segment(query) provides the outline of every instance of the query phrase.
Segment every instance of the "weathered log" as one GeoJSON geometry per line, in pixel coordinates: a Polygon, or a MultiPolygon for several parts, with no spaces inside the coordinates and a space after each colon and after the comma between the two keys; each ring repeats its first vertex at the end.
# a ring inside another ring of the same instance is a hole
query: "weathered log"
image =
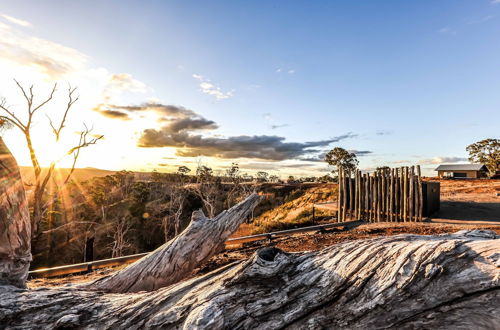
{"type": "Polygon", "coordinates": [[[249,215],[260,200],[260,196],[254,193],[238,204],[220,214],[213,219],[206,218],[201,210],[193,212],[191,223],[183,232],[148,255],[125,268],[107,277],[102,278],[86,286],[91,289],[122,293],[127,292],[152,291],[178,282],[183,279],[212,256],[224,249],[224,242],[233,234],[249,215]]]}
{"type": "Polygon", "coordinates": [[[23,184],[17,164],[14,158],[0,137],[0,285],[8,284],[20,287],[24,287],[28,273],[29,265],[32,259],[30,238],[31,232],[28,204],[26,198],[23,184]]]}
{"type": "Polygon", "coordinates": [[[73,287],[28,290],[7,286],[0,286],[0,325],[9,329],[44,328],[92,328],[135,329],[141,328],[194,329],[275,329],[279,328],[302,329],[346,328],[353,329],[373,329],[383,328],[406,329],[424,328],[429,329],[496,329],[500,323],[500,241],[493,232],[476,230],[436,236],[403,235],[342,243],[317,252],[289,254],[273,248],[261,249],[251,259],[227,266],[203,276],[152,292],[117,294],[80,290],[73,287]]]}

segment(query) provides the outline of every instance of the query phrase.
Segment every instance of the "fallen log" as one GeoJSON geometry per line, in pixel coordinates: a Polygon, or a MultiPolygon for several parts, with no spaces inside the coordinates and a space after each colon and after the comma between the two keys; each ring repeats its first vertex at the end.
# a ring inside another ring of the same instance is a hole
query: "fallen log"
{"type": "Polygon", "coordinates": [[[224,249],[224,243],[238,228],[246,219],[260,200],[260,196],[254,193],[243,201],[221,213],[213,219],[206,218],[201,210],[193,212],[192,220],[188,227],[180,234],[154,251],[120,271],[85,286],[90,289],[112,292],[127,292],[152,291],[178,282],[188,276],[195,268],[200,266],[211,257],[224,249]]]}
{"type": "Polygon", "coordinates": [[[422,328],[473,329],[496,329],[500,323],[500,241],[494,232],[474,230],[435,236],[402,235],[341,243],[316,252],[289,254],[274,248],[263,248],[248,260],[229,265],[205,275],[151,292],[113,294],[70,287],[28,290],[7,286],[0,286],[0,323],[7,328],[102,328],[125,329],[151,328],[184,329],[212,328],[243,329],[264,329],[287,328],[293,329],[354,328],[366,329],[383,328],[407,329],[422,328]]]}
{"type": "Polygon", "coordinates": [[[29,215],[28,204],[25,195],[24,187],[16,161],[0,137],[0,285],[7,284],[23,287],[28,275],[29,265],[32,259],[31,252],[31,227],[29,215]]]}

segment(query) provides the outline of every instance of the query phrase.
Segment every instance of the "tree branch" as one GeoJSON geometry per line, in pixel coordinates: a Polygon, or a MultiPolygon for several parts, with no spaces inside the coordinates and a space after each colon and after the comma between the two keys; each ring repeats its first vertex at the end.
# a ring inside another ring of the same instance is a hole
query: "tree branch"
{"type": "Polygon", "coordinates": [[[71,85],[69,85],[68,90],[68,96],[69,98],[66,109],[63,115],[62,119],[58,128],[56,128],[53,124],[52,120],[48,117],[50,124],[51,127],[56,137],[56,141],[59,141],[61,131],[66,126],[64,126],[68,113],[72,106],[79,99],[78,95],[74,100],[73,98],[73,94],[76,90],[78,88],[71,88],[71,85]]]}

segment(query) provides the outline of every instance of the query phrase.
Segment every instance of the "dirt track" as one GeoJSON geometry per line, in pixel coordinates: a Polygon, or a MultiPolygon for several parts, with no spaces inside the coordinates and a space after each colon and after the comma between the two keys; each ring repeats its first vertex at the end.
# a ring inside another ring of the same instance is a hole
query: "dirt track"
{"type": "Polygon", "coordinates": [[[444,223],[473,223],[477,221],[500,222],[500,180],[438,180],[441,184],[441,210],[432,217],[433,221],[444,223]]]}

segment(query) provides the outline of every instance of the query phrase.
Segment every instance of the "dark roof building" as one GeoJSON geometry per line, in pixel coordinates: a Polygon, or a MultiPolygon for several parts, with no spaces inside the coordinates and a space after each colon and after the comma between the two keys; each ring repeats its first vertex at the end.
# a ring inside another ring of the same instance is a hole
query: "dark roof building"
{"type": "Polygon", "coordinates": [[[439,166],[434,170],[438,172],[438,176],[441,177],[466,178],[478,178],[487,177],[488,170],[486,166],[481,164],[444,164],[439,166]]]}

